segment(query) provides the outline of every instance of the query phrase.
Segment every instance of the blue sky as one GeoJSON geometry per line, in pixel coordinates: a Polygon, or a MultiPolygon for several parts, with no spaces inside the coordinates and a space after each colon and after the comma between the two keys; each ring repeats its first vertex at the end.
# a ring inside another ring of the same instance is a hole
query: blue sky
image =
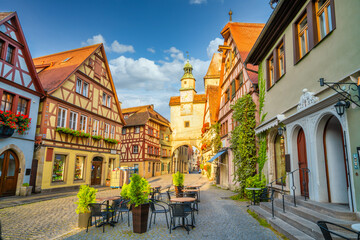
{"type": "Polygon", "coordinates": [[[220,32],[229,20],[228,11],[232,9],[234,22],[244,22],[265,23],[272,12],[267,0],[136,0],[115,0],[97,1],[89,0],[85,1],[79,0],[73,1],[67,0],[57,1],[1,0],[0,11],[17,11],[32,57],[37,57],[100,42],[105,43],[106,51],[119,99],[123,108],[149,104],[154,104],[156,110],[170,120],[170,111],[168,105],[170,97],[179,95],[180,81],[183,72],[182,67],[186,60],[186,51],[189,51],[190,61],[194,68],[193,72],[196,79],[196,90],[200,93],[204,93],[203,78],[206,73],[212,54],[223,41],[220,32]]]}

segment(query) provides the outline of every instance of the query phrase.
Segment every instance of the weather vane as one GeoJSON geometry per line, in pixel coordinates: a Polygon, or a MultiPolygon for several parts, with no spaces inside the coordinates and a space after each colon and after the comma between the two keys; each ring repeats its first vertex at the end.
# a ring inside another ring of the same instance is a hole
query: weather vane
{"type": "Polygon", "coordinates": [[[230,22],[232,22],[232,12],[230,8],[229,14],[230,18],[230,22]]]}
{"type": "Polygon", "coordinates": [[[187,57],[188,62],[189,60],[189,53],[190,52],[186,51],[187,57]]]}

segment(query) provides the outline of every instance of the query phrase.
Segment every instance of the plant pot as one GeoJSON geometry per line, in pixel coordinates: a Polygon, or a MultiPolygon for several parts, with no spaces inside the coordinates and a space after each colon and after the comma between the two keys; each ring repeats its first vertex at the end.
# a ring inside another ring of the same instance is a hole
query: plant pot
{"type": "Polygon", "coordinates": [[[182,186],[175,186],[175,191],[176,197],[182,197],[183,193],[183,190],[182,192],[183,188],[182,186]]]}
{"type": "Polygon", "coordinates": [[[88,221],[91,215],[91,212],[87,212],[89,213],[79,213],[78,223],[78,227],[81,228],[86,228],[88,223],[88,221]]]}
{"type": "Polygon", "coordinates": [[[27,186],[29,187],[23,186],[21,186],[20,189],[20,196],[30,196],[32,191],[32,186],[27,186]]]}
{"type": "Polygon", "coordinates": [[[132,206],[133,224],[133,232],[136,233],[145,233],[147,230],[148,218],[149,208],[150,204],[148,203],[140,205],[138,207],[132,206]]]}
{"type": "Polygon", "coordinates": [[[106,180],[106,186],[109,187],[110,187],[110,180],[106,180]]]}
{"type": "Polygon", "coordinates": [[[14,133],[15,129],[9,128],[11,127],[6,126],[2,125],[4,126],[0,126],[0,138],[6,138],[11,137],[14,133]]]}

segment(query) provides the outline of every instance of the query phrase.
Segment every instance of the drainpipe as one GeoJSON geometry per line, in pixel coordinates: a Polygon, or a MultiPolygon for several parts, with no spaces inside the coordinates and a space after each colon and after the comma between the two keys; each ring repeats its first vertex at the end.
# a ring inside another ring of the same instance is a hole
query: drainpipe
{"type": "Polygon", "coordinates": [[[347,172],[347,176],[349,185],[351,201],[351,210],[354,212],[353,198],[352,191],[351,179],[350,175],[350,171],[348,157],[347,147],[346,136],[346,131],[344,131],[344,144],[345,156],[347,172]]]}

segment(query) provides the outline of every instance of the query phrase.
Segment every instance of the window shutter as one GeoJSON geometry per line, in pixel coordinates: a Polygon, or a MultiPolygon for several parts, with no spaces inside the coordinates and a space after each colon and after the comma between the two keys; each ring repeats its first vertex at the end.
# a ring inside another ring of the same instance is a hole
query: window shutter
{"type": "Polygon", "coordinates": [[[101,62],[97,57],[96,59],[94,69],[95,77],[100,78],[101,78],[102,71],[101,62]]]}
{"type": "Polygon", "coordinates": [[[333,31],[336,27],[335,14],[335,9],[334,0],[330,0],[331,12],[332,29],[333,31]]]}
{"type": "Polygon", "coordinates": [[[46,161],[50,161],[51,162],[52,161],[53,153],[53,148],[48,148],[47,150],[46,161]]]}
{"type": "Polygon", "coordinates": [[[278,48],[279,47],[275,47],[273,51],[274,61],[274,83],[276,83],[279,78],[279,68],[280,70],[279,63],[278,48]]]}
{"type": "Polygon", "coordinates": [[[315,3],[311,1],[307,6],[306,8],[308,24],[308,39],[309,43],[308,50],[309,52],[314,47],[316,42],[318,42],[318,37],[316,33],[316,23],[315,10],[314,5],[315,3]]]}
{"type": "Polygon", "coordinates": [[[298,62],[299,58],[299,48],[297,28],[297,24],[296,21],[293,25],[293,57],[294,65],[298,62]]]}
{"type": "Polygon", "coordinates": [[[270,87],[270,83],[269,81],[270,77],[269,72],[269,60],[266,60],[266,69],[265,67],[266,71],[266,89],[268,90],[270,87]]]}

